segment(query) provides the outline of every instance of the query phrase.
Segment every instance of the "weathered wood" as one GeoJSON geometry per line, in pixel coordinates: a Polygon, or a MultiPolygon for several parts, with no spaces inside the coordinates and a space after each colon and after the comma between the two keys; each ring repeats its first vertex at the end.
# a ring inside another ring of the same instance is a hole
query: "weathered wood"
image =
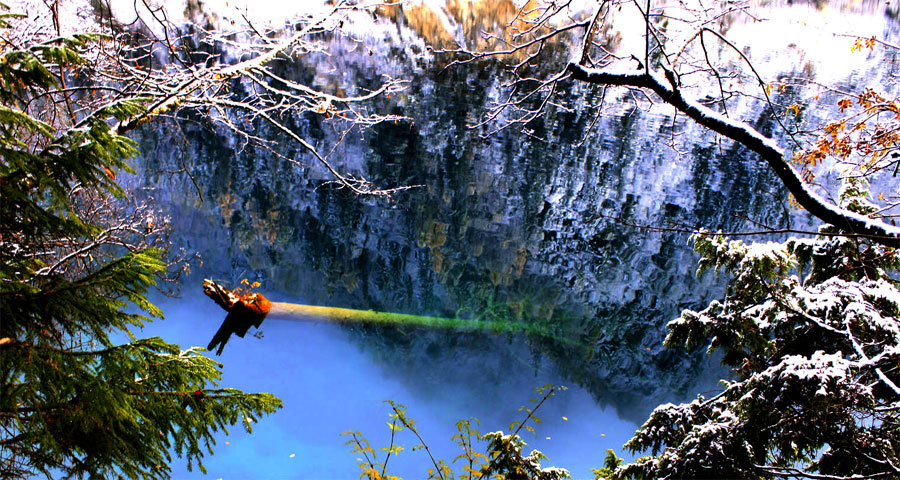
{"type": "Polygon", "coordinates": [[[394,326],[410,326],[462,330],[481,330],[491,328],[492,323],[481,322],[451,318],[375,311],[371,310],[361,310],[333,307],[298,304],[281,302],[273,302],[270,313],[271,317],[318,322],[348,324],[346,323],[394,326]]]}
{"type": "Polygon", "coordinates": [[[457,331],[482,331],[498,333],[509,332],[519,332],[547,337],[566,344],[575,345],[579,344],[542,325],[525,321],[490,321],[417,315],[299,304],[283,302],[271,302],[260,293],[245,293],[240,290],[230,290],[210,280],[205,280],[203,286],[205,294],[228,312],[224,322],[215,335],[207,348],[211,350],[217,346],[217,355],[221,353],[232,333],[243,338],[251,325],[259,328],[264,319],[270,317],[288,320],[345,324],[359,324],[385,326],[405,326],[444,329],[451,329],[457,331]]]}
{"type": "Polygon", "coordinates": [[[203,292],[214,301],[228,313],[221,326],[215,334],[207,348],[209,350],[217,347],[216,354],[221,354],[225,345],[233,334],[243,338],[251,326],[260,327],[263,321],[269,313],[272,307],[272,303],[260,293],[251,293],[239,294],[222,286],[208,279],[203,282],[203,292]]]}

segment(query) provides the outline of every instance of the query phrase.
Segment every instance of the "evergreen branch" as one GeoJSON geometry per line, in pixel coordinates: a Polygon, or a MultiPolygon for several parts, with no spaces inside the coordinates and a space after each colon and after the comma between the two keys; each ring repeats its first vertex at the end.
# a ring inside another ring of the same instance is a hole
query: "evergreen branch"
{"type": "Polygon", "coordinates": [[[81,356],[101,356],[123,347],[130,346],[129,344],[114,346],[99,350],[85,351],[78,351],[53,347],[49,345],[35,344],[7,337],[0,339],[0,346],[12,348],[23,348],[40,350],[52,352],[59,355],[76,357],[81,356]]]}
{"type": "Polygon", "coordinates": [[[8,438],[4,439],[0,439],[0,446],[4,446],[20,442],[28,438],[28,434],[22,433],[15,436],[8,438]]]}
{"type": "Polygon", "coordinates": [[[900,471],[890,472],[882,472],[868,475],[862,474],[855,474],[851,476],[816,474],[791,467],[777,467],[765,465],[755,465],[755,467],[768,473],[778,477],[789,478],[807,478],[815,480],[863,480],[889,478],[895,477],[900,471]]]}

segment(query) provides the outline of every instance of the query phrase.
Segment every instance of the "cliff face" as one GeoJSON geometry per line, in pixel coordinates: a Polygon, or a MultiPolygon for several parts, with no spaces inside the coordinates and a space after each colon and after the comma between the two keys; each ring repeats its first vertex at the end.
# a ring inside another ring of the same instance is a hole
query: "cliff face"
{"type": "MultiPolygon", "coordinates": [[[[270,297],[332,306],[513,321],[543,322],[577,345],[544,337],[520,340],[424,331],[358,330],[360,343],[393,369],[427,368],[463,356],[489,378],[502,376],[505,369],[522,367],[503,358],[530,354],[552,367],[638,421],[645,407],[687,390],[702,370],[701,355],[661,349],[665,323],[685,308],[699,307],[721,292],[722,278],[694,276],[696,261],[682,227],[686,225],[733,231],[755,227],[747,219],[775,226],[808,224],[805,215],[790,211],[786,194],[765,166],[741,150],[680,119],[631,107],[623,93],[610,93],[605,100],[609,115],[596,117],[600,92],[573,83],[561,86],[568,100],[583,107],[570,111],[553,109],[529,125],[529,132],[510,128],[483,138],[486,128],[469,128],[503,92],[501,67],[489,61],[443,70],[444,62],[425,53],[423,36],[431,35],[404,12],[385,12],[363,43],[327,38],[330,56],[307,56],[300,62],[278,64],[281,75],[350,94],[376,84],[382,72],[410,79],[409,89],[372,107],[410,118],[340,138],[325,120],[315,117],[291,119],[291,127],[325,151],[335,148],[331,158],[342,170],[360,174],[381,186],[422,185],[387,201],[354,197],[325,183],[329,178],[306,153],[287,146],[281,154],[302,160],[309,168],[296,167],[268,152],[243,147],[240,139],[186,118],[178,130],[163,124],[140,132],[142,156],[136,188],[171,210],[180,245],[204,257],[197,273],[235,284],[244,277],[260,281],[270,297]],[[655,233],[636,225],[672,227],[655,233]],[[164,173],[184,168],[190,175],[164,173]]],[[[748,100],[733,115],[752,121],[763,131],[776,131],[768,112],[748,100]]],[[[778,93],[781,104],[807,100],[789,87],[778,93]]],[[[260,126],[259,135],[280,145],[291,145],[278,133],[260,126]]],[[[463,26],[468,13],[443,10],[463,26]]],[[[783,65],[782,76],[794,75],[803,65],[783,65]]]]}

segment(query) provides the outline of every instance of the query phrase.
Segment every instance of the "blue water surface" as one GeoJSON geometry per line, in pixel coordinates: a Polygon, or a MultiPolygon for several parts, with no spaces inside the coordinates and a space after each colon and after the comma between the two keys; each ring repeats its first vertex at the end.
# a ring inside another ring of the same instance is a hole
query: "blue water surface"
{"type": "MultiPolygon", "coordinates": [[[[191,473],[183,459],[175,459],[172,478],[249,479],[253,478],[352,479],[359,478],[358,455],[350,452],[344,431],[359,430],[376,450],[390,444],[388,399],[403,404],[436,458],[451,462],[462,450],[449,439],[457,432],[455,423],[462,418],[478,417],[481,433],[499,430],[509,431],[509,424],[525,417],[518,408],[536,396],[532,388],[549,383],[564,383],[548,368],[530,369],[524,361],[522,370],[509,371],[502,381],[484,384],[478,371],[462,372],[452,370],[472,367],[461,359],[458,364],[446,364],[442,372],[409,370],[413,376],[402,377],[374,361],[340,326],[323,324],[271,320],[263,324],[264,338],[232,338],[219,359],[224,365],[222,386],[239,388],[249,392],[271,392],[283,400],[285,408],[253,425],[253,434],[247,434],[239,424],[216,436],[215,454],[203,460],[209,475],[203,476],[195,466],[191,473]],[[424,391],[416,385],[423,377],[443,374],[448,381],[439,388],[424,391]]],[[[569,468],[574,478],[592,478],[590,469],[601,466],[607,448],[619,449],[635,430],[637,425],[618,418],[612,409],[599,407],[583,389],[571,387],[542,405],[537,415],[544,421],[536,426],[536,435],[522,431],[528,450],[535,447],[550,457],[543,465],[569,468]]],[[[159,336],[184,348],[207,343],[223,317],[223,312],[202,294],[188,293],[182,298],[161,300],[160,304],[167,318],[148,325],[137,336],[159,336]]],[[[408,432],[401,432],[396,441],[407,449],[389,459],[387,472],[407,479],[426,478],[431,463],[426,452],[410,450],[418,441],[408,432]]],[[[459,471],[463,466],[461,461],[453,465],[459,471]]]]}

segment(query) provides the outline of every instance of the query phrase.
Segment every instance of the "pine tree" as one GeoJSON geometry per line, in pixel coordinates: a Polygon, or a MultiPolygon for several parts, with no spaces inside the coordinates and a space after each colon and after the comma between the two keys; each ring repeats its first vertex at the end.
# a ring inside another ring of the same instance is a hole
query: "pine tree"
{"type": "MultiPolygon", "coordinates": [[[[221,365],[194,349],[183,350],[158,338],[135,339],[130,329],[162,315],[146,296],[167,270],[165,219],[147,206],[131,201],[116,181],[117,172],[130,171],[126,160],[136,153],[134,142],[116,133],[115,124],[138,117],[146,107],[142,98],[131,97],[126,90],[98,102],[94,47],[111,39],[95,33],[66,37],[3,39],[0,76],[0,317],[0,477],[44,474],[48,476],[168,478],[172,452],[203,470],[202,457],[213,450],[215,432],[239,423],[249,431],[253,422],[282,405],[271,393],[250,394],[218,386],[221,365]],[[116,344],[113,338],[130,337],[129,343],[116,344]]],[[[7,30],[20,18],[6,13],[0,17],[0,28],[7,30]]]]}
{"type": "MultiPolygon", "coordinates": [[[[861,238],[842,236],[834,226],[823,226],[817,238],[746,244],[707,234],[694,236],[695,248],[702,255],[700,270],[721,269],[732,275],[725,297],[699,312],[687,310],[669,324],[666,345],[691,348],[708,343],[709,351],[721,350],[723,363],[731,367],[734,377],[724,382],[724,391],[710,398],[699,397],[691,403],[660,405],[625,447],[635,451],[648,451],[652,455],[605,473],[612,478],[895,478],[900,475],[900,315],[900,292],[895,274],[900,268],[900,251],[861,238]]],[[[842,206],[864,215],[878,211],[868,200],[868,186],[864,177],[849,174],[841,191],[842,206]]]]}

